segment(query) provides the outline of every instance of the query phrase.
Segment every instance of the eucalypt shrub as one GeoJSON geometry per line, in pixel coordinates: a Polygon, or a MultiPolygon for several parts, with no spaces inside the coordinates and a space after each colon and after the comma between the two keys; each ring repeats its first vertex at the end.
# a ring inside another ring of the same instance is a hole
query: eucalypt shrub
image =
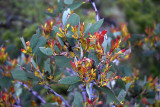
{"type": "MultiPolygon", "coordinates": [[[[125,75],[121,75],[120,71],[116,68],[119,64],[121,60],[126,60],[129,56],[130,52],[121,47],[125,43],[130,36],[126,29],[124,29],[127,33],[120,35],[111,34],[114,29],[107,35],[107,30],[100,30],[103,23],[103,19],[99,19],[98,12],[94,2],[90,1],[94,8],[96,12],[96,23],[92,24],[91,23],[86,26],[83,22],[80,22],[80,17],[72,11],[78,7],[85,2],[73,2],[73,0],[64,0],[65,5],[63,5],[63,1],[60,0],[58,4],[57,10],[52,11],[48,11],[48,15],[56,17],[53,19],[49,20],[37,30],[36,34],[33,35],[30,41],[25,42],[24,38],[21,38],[24,48],[20,50],[27,56],[24,56],[26,62],[21,64],[11,72],[14,85],[18,87],[23,86],[25,92],[26,90],[30,91],[33,97],[30,98],[31,102],[30,104],[37,106],[40,105],[47,106],[76,107],[91,107],[99,105],[105,106],[110,105],[122,105],[127,91],[125,85],[121,79],[125,75]],[[59,89],[55,91],[56,87],[64,86],[64,90],[66,86],[69,86],[68,90],[68,98],[64,95],[60,95],[59,89]],[[118,86],[120,90],[118,93],[114,93],[114,88],[118,86]],[[22,76],[23,78],[18,77],[22,76]]],[[[20,93],[18,95],[15,99],[19,105],[27,103],[28,102],[23,102],[28,98],[24,98],[25,94],[21,91],[15,91],[20,93]]]]}

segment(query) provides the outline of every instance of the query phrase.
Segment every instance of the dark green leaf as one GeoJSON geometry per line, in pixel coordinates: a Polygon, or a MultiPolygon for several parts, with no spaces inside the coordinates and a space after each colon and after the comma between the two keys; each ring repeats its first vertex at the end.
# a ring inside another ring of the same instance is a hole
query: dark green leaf
{"type": "Polygon", "coordinates": [[[107,99],[111,99],[111,100],[116,102],[116,104],[122,104],[120,102],[116,97],[112,90],[111,90],[107,87],[100,87],[94,86],[97,90],[102,91],[105,93],[106,93],[107,97],[107,99]]]}
{"type": "Polygon", "coordinates": [[[76,2],[75,2],[68,6],[69,9],[70,7],[70,10],[74,10],[80,7],[83,3],[84,2],[78,2],[80,1],[76,2]]]}
{"type": "Polygon", "coordinates": [[[122,88],[125,90],[126,90],[125,84],[124,83],[121,79],[117,79],[117,84],[122,88]]]}
{"type": "Polygon", "coordinates": [[[0,80],[0,87],[5,88],[9,88],[11,86],[12,82],[11,83],[11,78],[5,77],[1,77],[0,80]]]}
{"type": "Polygon", "coordinates": [[[155,103],[155,99],[153,98],[147,98],[147,100],[150,104],[154,104],[155,103]]]}
{"type": "Polygon", "coordinates": [[[11,73],[14,79],[21,80],[27,80],[26,72],[22,70],[18,70],[14,69],[16,70],[11,71],[11,73]]]}
{"type": "Polygon", "coordinates": [[[55,13],[45,12],[44,11],[45,14],[51,17],[55,17],[56,15],[56,11],[55,13]]]}
{"type": "Polygon", "coordinates": [[[76,38],[75,40],[72,36],[74,34],[70,31],[68,31],[66,35],[67,39],[67,41],[68,41],[70,46],[72,47],[75,46],[76,42],[76,38]]]}
{"type": "Polygon", "coordinates": [[[39,39],[40,33],[40,29],[37,29],[36,34],[33,35],[30,41],[30,45],[32,49],[35,47],[39,39]]]}
{"type": "Polygon", "coordinates": [[[38,81],[40,79],[31,72],[26,72],[26,75],[29,80],[33,80],[38,81]]]}
{"type": "Polygon", "coordinates": [[[88,35],[89,37],[88,32],[92,35],[99,30],[104,20],[105,19],[102,19],[100,20],[91,26],[86,32],[85,36],[88,37],[88,35]]]}
{"type": "Polygon", "coordinates": [[[60,52],[60,50],[57,45],[54,45],[54,51],[60,52]]]}
{"type": "Polygon", "coordinates": [[[42,107],[59,107],[57,103],[57,105],[53,105],[49,103],[45,104],[43,104],[42,107]]]}
{"type": "Polygon", "coordinates": [[[48,58],[44,63],[44,67],[45,73],[47,70],[50,74],[51,73],[50,64],[50,58],[48,58]]]}
{"type": "Polygon", "coordinates": [[[33,49],[33,53],[38,54],[40,53],[39,47],[43,47],[46,43],[47,41],[45,37],[40,37],[36,45],[33,49]]]}
{"type": "Polygon", "coordinates": [[[76,76],[70,76],[63,78],[57,82],[60,84],[69,84],[67,85],[71,84],[74,84],[80,81],[81,81],[80,77],[76,76]]]}
{"type": "Polygon", "coordinates": [[[40,51],[44,54],[49,56],[53,55],[53,52],[51,48],[39,47],[40,51]]]}
{"type": "Polygon", "coordinates": [[[58,7],[57,5],[58,9],[57,7],[57,13],[58,13],[62,11],[64,6],[63,5],[63,0],[59,0],[58,3],[58,7]]]}
{"type": "Polygon", "coordinates": [[[99,61],[97,56],[95,52],[91,52],[88,54],[88,58],[92,58],[95,62],[97,66],[99,62],[99,61]]]}
{"type": "Polygon", "coordinates": [[[70,86],[67,91],[71,91],[75,88],[81,84],[82,84],[82,81],[80,81],[71,85],[70,86]]]}
{"type": "Polygon", "coordinates": [[[74,99],[73,104],[72,102],[73,107],[83,107],[83,103],[82,105],[83,100],[82,96],[80,92],[75,92],[74,95],[74,99]]]}
{"type": "Polygon", "coordinates": [[[37,85],[37,84],[33,86],[33,90],[37,92],[40,92],[43,88],[43,86],[41,85],[37,85]]]}
{"type": "Polygon", "coordinates": [[[65,56],[55,56],[55,62],[58,67],[63,67],[63,68],[67,67],[71,68],[71,61],[70,63],[71,59],[73,62],[73,59],[72,58],[68,58],[65,56]]]}
{"type": "Polygon", "coordinates": [[[57,35],[58,40],[60,43],[62,47],[64,47],[64,43],[62,39],[58,36],[57,35]]]}
{"type": "Polygon", "coordinates": [[[118,67],[118,68],[120,72],[121,75],[124,76],[131,76],[132,74],[131,75],[132,71],[133,70],[129,69],[131,68],[125,65],[121,65],[119,66],[118,67]]]}

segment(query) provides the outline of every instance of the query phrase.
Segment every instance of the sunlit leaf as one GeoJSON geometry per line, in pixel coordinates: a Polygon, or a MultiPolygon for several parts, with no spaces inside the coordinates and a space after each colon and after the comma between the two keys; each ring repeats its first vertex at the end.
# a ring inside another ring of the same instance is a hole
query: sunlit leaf
{"type": "Polygon", "coordinates": [[[69,84],[67,85],[71,84],[74,84],[80,81],[81,81],[80,77],[76,76],[70,76],[63,78],[57,82],[60,84],[69,84]]]}

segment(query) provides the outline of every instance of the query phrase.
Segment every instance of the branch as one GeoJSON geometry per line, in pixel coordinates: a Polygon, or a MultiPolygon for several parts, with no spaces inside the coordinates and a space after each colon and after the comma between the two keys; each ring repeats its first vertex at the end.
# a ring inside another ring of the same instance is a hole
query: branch
{"type": "Polygon", "coordinates": [[[92,5],[95,11],[96,15],[96,21],[99,21],[100,19],[98,11],[94,1],[93,0],[89,0],[89,1],[92,5]]]}
{"type": "Polygon", "coordinates": [[[64,102],[67,107],[71,107],[65,99],[60,95],[53,90],[50,86],[44,85],[44,87],[50,91],[52,93],[58,97],[60,97],[63,102],[64,102]]]}
{"type": "Polygon", "coordinates": [[[84,85],[82,83],[80,86],[82,92],[83,100],[84,104],[86,101],[86,89],[84,85]]]}
{"type": "Polygon", "coordinates": [[[17,83],[18,83],[26,88],[36,97],[43,103],[46,103],[46,101],[39,95],[38,94],[36,91],[34,91],[25,84],[23,82],[17,81],[17,83]]]}

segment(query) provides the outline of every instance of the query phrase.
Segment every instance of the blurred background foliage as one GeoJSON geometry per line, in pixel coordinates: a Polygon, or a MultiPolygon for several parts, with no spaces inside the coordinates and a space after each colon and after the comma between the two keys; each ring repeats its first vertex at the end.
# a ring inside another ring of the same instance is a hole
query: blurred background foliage
{"type": "MultiPolygon", "coordinates": [[[[57,4],[57,0],[1,0],[0,3],[0,37],[0,44],[4,43],[8,45],[13,44],[18,48],[21,48],[22,45],[21,45],[19,37],[23,36],[25,40],[28,40],[35,32],[37,28],[38,27],[39,27],[41,23],[44,23],[44,20],[47,20],[47,16],[45,12],[48,7],[55,7],[57,4]]],[[[104,26],[109,26],[113,25],[115,26],[119,26],[120,22],[126,22],[128,25],[129,32],[134,33],[144,33],[144,29],[148,26],[154,27],[153,26],[153,22],[160,22],[160,1],[158,0],[95,0],[97,6],[100,14],[100,18],[104,18],[104,26]]],[[[74,11],[79,14],[81,19],[81,22],[85,22],[86,24],[95,22],[95,14],[91,4],[87,3],[87,4],[81,6],[81,9],[78,9],[74,11]]],[[[78,1],[85,1],[83,0],[75,0],[78,1]]]]}

